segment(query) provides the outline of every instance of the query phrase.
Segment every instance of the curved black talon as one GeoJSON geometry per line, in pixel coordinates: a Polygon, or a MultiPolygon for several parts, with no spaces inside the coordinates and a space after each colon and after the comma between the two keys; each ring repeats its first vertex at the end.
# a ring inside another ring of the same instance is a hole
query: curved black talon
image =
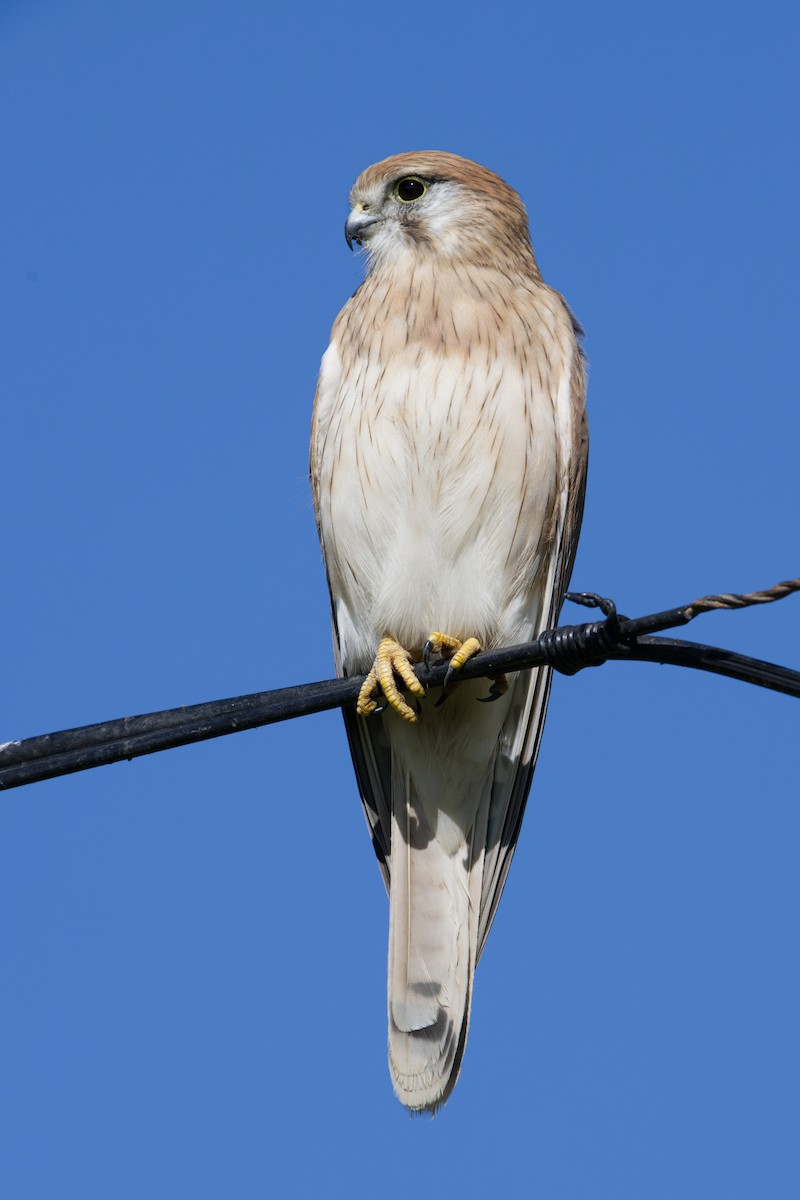
{"type": "Polygon", "coordinates": [[[437,700],[434,705],[435,708],[439,708],[449,699],[449,695],[443,690],[440,696],[437,700]]]}
{"type": "Polygon", "coordinates": [[[457,675],[457,670],[451,665],[448,666],[442,685],[443,689],[443,693],[446,693],[453,680],[457,675]]]}
{"type": "Polygon", "coordinates": [[[508,692],[509,686],[506,674],[502,673],[501,674],[490,676],[491,684],[489,695],[485,697],[477,697],[478,701],[482,703],[489,703],[497,701],[508,692]]]}
{"type": "Polygon", "coordinates": [[[423,662],[426,669],[430,674],[431,668],[431,664],[430,660],[433,649],[433,644],[430,640],[426,640],[423,647],[423,662]]]}

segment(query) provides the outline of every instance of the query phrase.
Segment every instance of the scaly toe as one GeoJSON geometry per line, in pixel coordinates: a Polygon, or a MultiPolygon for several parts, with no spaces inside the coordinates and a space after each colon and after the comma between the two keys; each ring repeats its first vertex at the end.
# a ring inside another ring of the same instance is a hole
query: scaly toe
{"type": "Polygon", "coordinates": [[[439,631],[430,634],[423,647],[423,660],[429,671],[432,654],[437,654],[443,659],[450,659],[449,664],[443,684],[443,696],[457,673],[461,669],[468,659],[481,650],[481,645],[477,638],[471,637],[461,641],[457,638],[439,631]]]}
{"type": "Polygon", "coordinates": [[[418,717],[414,710],[404,699],[395,681],[395,674],[414,696],[424,696],[425,690],[414,674],[409,653],[395,639],[385,638],[380,643],[372,669],[366,678],[359,694],[356,710],[359,715],[365,716],[376,711],[378,704],[375,697],[383,693],[388,703],[402,718],[410,723],[415,723],[418,717]]]}
{"type": "Polygon", "coordinates": [[[375,712],[378,708],[378,704],[375,698],[376,694],[381,694],[374,665],[362,684],[356,704],[356,711],[359,716],[367,716],[375,712]]]}
{"type": "Polygon", "coordinates": [[[437,631],[430,634],[423,647],[423,661],[429,667],[430,657],[434,653],[442,657],[449,657],[457,651],[462,644],[459,640],[449,635],[437,631]]]}
{"type": "Polygon", "coordinates": [[[478,639],[474,637],[470,637],[461,643],[459,647],[453,655],[450,662],[450,668],[455,671],[461,669],[468,659],[481,651],[481,645],[478,639]]]}

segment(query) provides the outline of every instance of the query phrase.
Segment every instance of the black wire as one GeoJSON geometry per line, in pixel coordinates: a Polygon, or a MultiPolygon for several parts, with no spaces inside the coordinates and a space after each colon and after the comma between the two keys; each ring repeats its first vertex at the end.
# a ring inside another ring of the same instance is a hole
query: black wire
{"type": "Polygon", "coordinates": [[[635,646],[630,649],[619,647],[609,652],[607,659],[617,661],[644,661],[699,669],[800,698],[800,672],[713,646],[676,639],[653,637],[637,638],[635,646]]]}
{"type": "MultiPolygon", "coordinates": [[[[354,703],[364,679],[356,677],[308,684],[114,720],[0,745],[0,789],[10,788],[318,712],[354,703]]],[[[466,663],[459,674],[462,679],[474,679],[548,664],[567,674],[611,660],[659,662],[713,672],[800,698],[800,672],[711,646],[666,638],[631,636],[641,628],[658,629],[689,621],[686,607],[634,620],[618,617],[610,601],[600,606],[609,614],[606,620],[547,631],[533,643],[481,653],[466,663]]],[[[426,686],[441,686],[448,666],[443,662],[427,670],[421,663],[414,670],[426,686]]]]}

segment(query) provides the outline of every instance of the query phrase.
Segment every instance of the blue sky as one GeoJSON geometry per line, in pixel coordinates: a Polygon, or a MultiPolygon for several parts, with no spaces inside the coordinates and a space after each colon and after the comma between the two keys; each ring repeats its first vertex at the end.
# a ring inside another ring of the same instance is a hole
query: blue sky
{"type": "MultiPolygon", "coordinates": [[[[573,585],[612,594],[627,614],[659,610],[710,591],[754,589],[798,573],[797,460],[797,18],[788,5],[582,5],[286,6],[231,0],[5,2],[0,9],[3,467],[0,488],[5,563],[0,739],[326,677],[332,672],[327,599],[305,476],[315,374],[334,317],[360,278],[342,235],[349,184],[365,165],[398,150],[442,147],[485,162],[524,195],[544,277],[565,294],[587,330],[592,448],[587,509],[573,585]]],[[[800,982],[796,701],[671,667],[613,665],[557,682],[519,851],[477,979],[470,1041],[458,1090],[436,1120],[410,1120],[393,1099],[385,1064],[386,899],[365,830],[338,713],[328,714],[14,791],[0,801],[0,1181],[9,1198],[173,1197],[531,1195],[562,1199],[795,1196],[799,1185],[800,982]]],[[[796,599],[763,610],[701,618],[690,636],[798,666],[796,599]]]]}

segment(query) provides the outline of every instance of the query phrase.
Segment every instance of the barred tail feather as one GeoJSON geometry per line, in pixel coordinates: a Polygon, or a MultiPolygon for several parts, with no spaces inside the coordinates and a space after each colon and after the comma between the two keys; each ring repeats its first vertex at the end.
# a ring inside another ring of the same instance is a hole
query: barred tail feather
{"type": "Polygon", "coordinates": [[[392,832],[388,987],[389,1061],[394,1090],[399,1100],[413,1111],[434,1110],[446,1100],[456,1082],[466,1042],[476,952],[477,911],[471,902],[469,849],[462,836],[457,847],[442,845],[425,825],[419,810],[404,799],[393,816],[392,832]]]}

